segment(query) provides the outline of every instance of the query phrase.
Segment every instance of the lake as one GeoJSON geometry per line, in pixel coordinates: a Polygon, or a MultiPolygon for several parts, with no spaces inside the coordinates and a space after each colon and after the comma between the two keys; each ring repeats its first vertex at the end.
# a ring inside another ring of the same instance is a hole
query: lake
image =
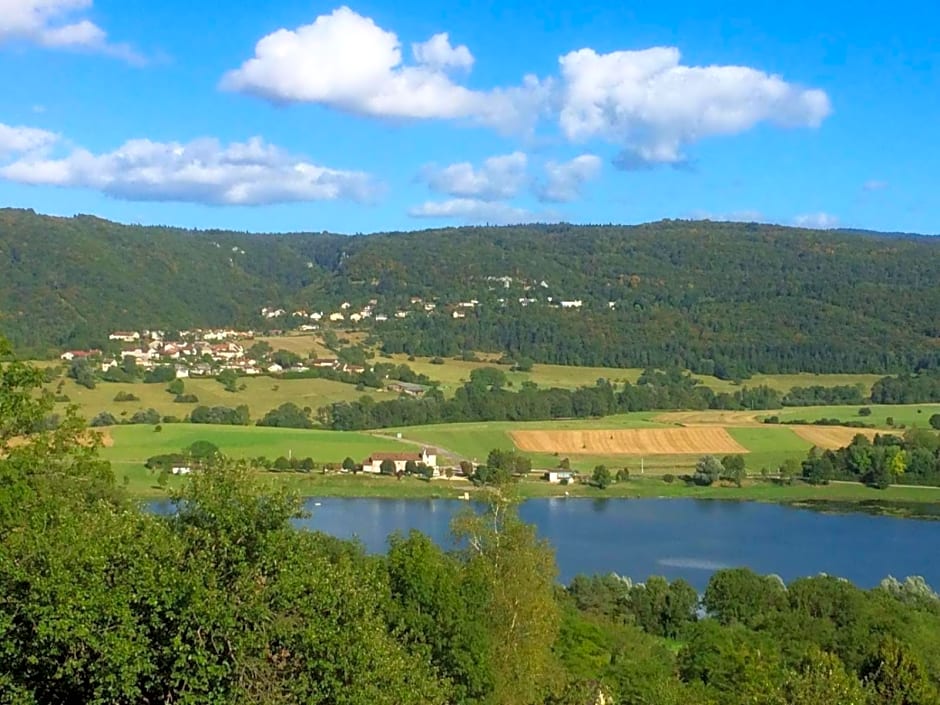
{"type": "MultiPolygon", "coordinates": [[[[579,573],[617,573],[640,581],[653,574],[685,579],[701,591],[714,570],[744,565],[758,572],[779,574],[786,582],[798,577],[826,573],[844,577],[863,587],[873,587],[885,576],[921,575],[935,588],[940,588],[940,562],[933,559],[940,542],[940,522],[855,514],[828,514],[775,504],[685,499],[587,499],[559,498],[526,501],[519,511],[524,520],[536,525],[538,532],[554,546],[563,583],[579,573]]],[[[312,498],[306,502],[312,517],[299,522],[302,526],[346,538],[357,537],[371,553],[384,551],[388,534],[418,529],[442,545],[452,546],[448,524],[455,513],[468,507],[466,502],[447,500],[415,500],[312,498]]]]}

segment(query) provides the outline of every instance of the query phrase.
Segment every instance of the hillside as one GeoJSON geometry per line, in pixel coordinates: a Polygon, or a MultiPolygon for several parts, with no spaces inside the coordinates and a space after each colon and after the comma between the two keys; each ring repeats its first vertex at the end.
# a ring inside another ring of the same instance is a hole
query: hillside
{"type": "MultiPolygon", "coordinates": [[[[10,209],[0,211],[0,331],[20,347],[38,352],[97,344],[115,328],[222,326],[262,327],[261,306],[330,311],[346,300],[356,308],[376,299],[375,311],[390,316],[386,323],[366,322],[388,352],[448,356],[466,349],[502,352],[550,363],[628,367],[674,364],[727,378],[759,372],[892,372],[940,365],[940,238],[814,231],[765,225],[670,221],[632,227],[552,225],[462,228],[351,237],[321,233],[270,235],[120,225],[89,216],[56,218],[10,209]],[[479,301],[457,319],[452,313],[459,302],[479,301]],[[410,301],[413,296],[437,305],[430,313],[410,301]],[[580,302],[580,307],[561,309],[561,300],[580,302]]],[[[268,325],[289,325],[282,318],[268,325]]]]}

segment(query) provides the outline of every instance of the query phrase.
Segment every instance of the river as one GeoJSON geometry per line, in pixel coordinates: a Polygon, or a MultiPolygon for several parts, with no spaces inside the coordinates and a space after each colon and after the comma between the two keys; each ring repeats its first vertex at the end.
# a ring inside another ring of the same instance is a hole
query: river
{"type": "MultiPolygon", "coordinates": [[[[940,562],[932,558],[940,544],[940,522],[855,514],[829,514],[775,504],[685,499],[584,499],[560,498],[525,501],[519,512],[555,547],[562,582],[579,573],[617,573],[640,581],[653,574],[685,579],[701,591],[712,573],[720,568],[746,566],[760,573],[775,573],[788,582],[796,577],[827,573],[844,577],[863,587],[872,587],[889,574],[899,578],[921,574],[935,589],[940,587],[940,562]]],[[[468,503],[450,500],[415,500],[311,498],[305,506],[312,516],[299,522],[304,527],[346,538],[357,537],[370,552],[384,551],[388,534],[420,529],[445,547],[452,545],[448,527],[453,514],[466,508],[468,503]]]]}

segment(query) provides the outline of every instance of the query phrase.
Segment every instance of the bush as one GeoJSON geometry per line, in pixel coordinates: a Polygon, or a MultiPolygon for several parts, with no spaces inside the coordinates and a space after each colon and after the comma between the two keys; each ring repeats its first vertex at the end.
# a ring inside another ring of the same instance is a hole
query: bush
{"type": "Polygon", "coordinates": [[[102,411],[93,418],[92,419],[89,424],[92,427],[98,427],[113,426],[118,424],[117,420],[110,412],[102,411]]]}
{"type": "Polygon", "coordinates": [[[69,403],[71,400],[69,396],[64,394],[58,394],[54,396],[54,401],[58,403],[69,403]]]}
{"type": "Polygon", "coordinates": [[[139,397],[132,393],[122,391],[115,395],[114,400],[116,402],[133,402],[140,401],[139,397]]]}
{"type": "Polygon", "coordinates": [[[670,473],[666,473],[668,474],[664,474],[662,478],[664,482],[669,483],[669,484],[673,483],[676,479],[675,475],[674,475],[670,473]]]}
{"type": "Polygon", "coordinates": [[[435,357],[430,360],[430,364],[439,365],[443,365],[444,363],[445,362],[443,358],[439,357],[435,357]]]}
{"type": "Polygon", "coordinates": [[[194,394],[190,393],[188,394],[181,394],[177,395],[174,399],[174,403],[197,404],[199,401],[198,397],[194,394]]]}
{"type": "Polygon", "coordinates": [[[861,416],[869,416],[873,413],[870,407],[861,407],[858,411],[858,415],[861,416]]]}
{"type": "Polygon", "coordinates": [[[160,423],[161,418],[159,413],[154,409],[151,408],[146,410],[141,410],[135,413],[130,419],[129,423],[134,424],[155,425],[160,423]]]}

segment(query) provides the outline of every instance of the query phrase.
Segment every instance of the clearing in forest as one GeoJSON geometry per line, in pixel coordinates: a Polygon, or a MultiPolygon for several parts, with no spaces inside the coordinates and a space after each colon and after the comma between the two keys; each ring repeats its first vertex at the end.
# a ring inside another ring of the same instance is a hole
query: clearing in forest
{"type": "Polygon", "coordinates": [[[750,452],[729,435],[725,427],[702,427],[691,428],[594,430],[568,430],[562,431],[540,430],[511,431],[510,434],[516,446],[522,451],[544,453],[624,455],[736,454],[750,452]]]}

